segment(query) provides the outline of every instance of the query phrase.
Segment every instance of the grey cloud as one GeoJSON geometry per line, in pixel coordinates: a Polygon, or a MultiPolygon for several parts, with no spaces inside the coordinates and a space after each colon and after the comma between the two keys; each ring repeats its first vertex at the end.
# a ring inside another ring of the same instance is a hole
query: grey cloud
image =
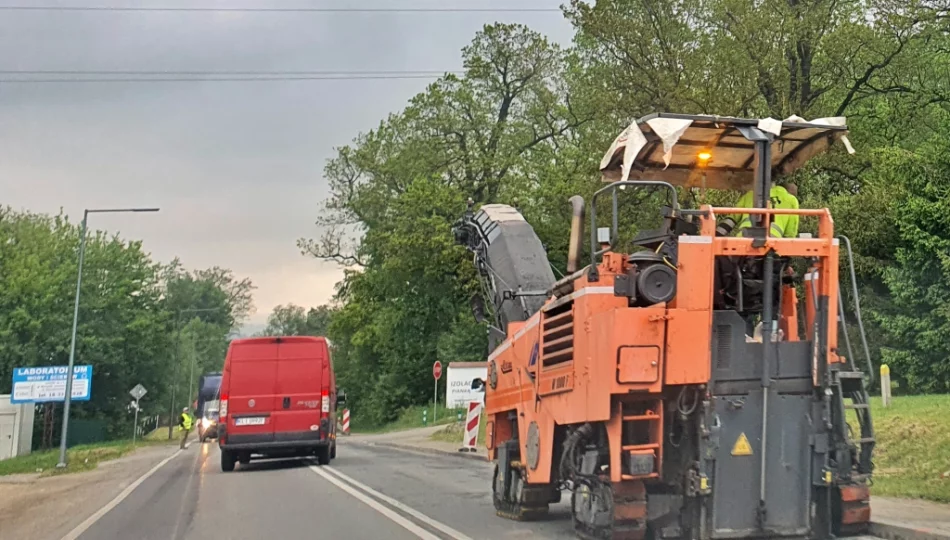
{"type": "MultiPolygon", "coordinates": [[[[47,213],[63,209],[75,217],[86,207],[137,205],[162,206],[162,213],[154,216],[97,216],[93,225],[145,240],[146,248],[163,261],[178,255],[190,267],[226,266],[256,282],[257,323],[263,320],[274,305],[291,302],[309,306],[328,301],[342,272],[334,266],[302,257],[295,246],[297,237],[317,235],[313,222],[328,191],[321,171],[334,146],[344,145],[425,88],[426,80],[300,82],[0,85],[0,203],[47,213]]],[[[38,12],[6,15],[0,21],[0,69],[177,70],[460,70],[459,51],[483,24],[499,18],[488,13],[437,15],[373,14],[89,14],[38,12]]],[[[501,20],[523,22],[565,44],[571,40],[570,26],[557,15],[503,14],[501,20]]],[[[540,0],[523,5],[557,7],[558,1],[540,0]]]]}

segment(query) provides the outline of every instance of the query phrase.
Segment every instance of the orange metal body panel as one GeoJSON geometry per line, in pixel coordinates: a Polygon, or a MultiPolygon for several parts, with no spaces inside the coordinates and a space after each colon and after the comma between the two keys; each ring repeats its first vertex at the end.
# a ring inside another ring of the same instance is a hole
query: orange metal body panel
{"type": "Polygon", "coordinates": [[[870,493],[868,485],[852,485],[840,487],[841,499],[843,504],[841,524],[850,525],[870,522],[871,515],[871,511],[869,503],[870,493]]]}
{"type": "Polygon", "coordinates": [[[710,379],[711,360],[712,305],[715,265],[714,260],[713,239],[705,235],[680,238],[677,271],[677,295],[668,311],[666,347],[665,385],[704,384],[710,379]]]}
{"type": "MultiPolygon", "coordinates": [[[[699,236],[681,236],[678,243],[677,294],[673,302],[646,307],[629,307],[628,297],[614,295],[614,277],[627,271],[629,263],[626,255],[607,252],[598,266],[598,281],[590,282],[586,273],[574,281],[574,293],[547,301],[544,308],[525,322],[509,324],[508,337],[488,358],[497,366],[497,384],[487,390],[486,407],[491,432],[487,438],[491,459],[495,457],[494,448],[513,436],[509,412],[516,412],[524,462],[529,426],[536,422],[540,435],[538,465],[525,467],[529,483],[550,483],[555,426],[605,421],[610,450],[611,478],[614,482],[660,477],[658,472],[637,477],[622,474],[621,464],[626,453],[654,452],[656,471],[662,471],[663,447],[662,393],[667,386],[707,384],[710,377],[715,256],[764,256],[771,250],[781,256],[806,256],[819,261],[813,283],[819,295],[826,298],[829,317],[826,354],[830,361],[837,361],[837,269],[838,245],[833,236],[833,223],[827,210],[742,209],[705,207],[699,236]],[[716,214],[748,213],[765,215],[794,214],[819,217],[818,238],[767,238],[763,247],[754,247],[752,238],[715,237],[716,214]],[[623,445],[623,422],[650,422],[651,444],[623,445]],[[645,404],[651,412],[624,417],[624,404],[645,404]]],[[[782,323],[788,339],[798,339],[797,304],[793,286],[783,292],[782,323]]],[[[810,330],[815,316],[810,300],[805,304],[810,330]]]]}
{"type": "Polygon", "coordinates": [[[678,309],[670,309],[667,324],[665,381],[667,385],[703,384],[708,383],[711,373],[712,311],[693,311],[678,309]]]}
{"type": "Polygon", "coordinates": [[[796,290],[794,285],[784,285],[783,291],[780,321],[780,327],[784,334],[786,341],[800,341],[798,321],[798,302],[796,290]]]}
{"type": "Polygon", "coordinates": [[[621,346],[619,350],[619,354],[617,370],[617,383],[650,383],[657,382],[660,377],[660,358],[661,348],[652,346],[621,346]]]}

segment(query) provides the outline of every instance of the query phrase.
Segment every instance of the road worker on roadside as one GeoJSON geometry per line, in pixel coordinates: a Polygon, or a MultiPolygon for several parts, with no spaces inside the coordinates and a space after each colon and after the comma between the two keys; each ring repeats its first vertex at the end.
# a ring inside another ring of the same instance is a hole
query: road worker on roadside
{"type": "Polygon", "coordinates": [[[194,424],[193,418],[189,413],[189,407],[184,407],[179,419],[179,427],[182,433],[180,448],[184,449],[186,445],[187,439],[194,424]]]}

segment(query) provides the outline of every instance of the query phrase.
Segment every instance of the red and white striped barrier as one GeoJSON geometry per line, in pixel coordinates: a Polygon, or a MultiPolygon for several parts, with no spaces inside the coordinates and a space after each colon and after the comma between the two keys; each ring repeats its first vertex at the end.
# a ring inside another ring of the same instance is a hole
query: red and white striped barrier
{"type": "Polygon", "coordinates": [[[350,412],[348,409],[344,409],[343,412],[342,428],[345,435],[349,435],[350,425],[350,412]]]}
{"type": "Polygon", "coordinates": [[[476,452],[476,448],[482,407],[482,403],[475,401],[470,401],[468,407],[468,411],[465,425],[463,442],[460,451],[476,452]]]}

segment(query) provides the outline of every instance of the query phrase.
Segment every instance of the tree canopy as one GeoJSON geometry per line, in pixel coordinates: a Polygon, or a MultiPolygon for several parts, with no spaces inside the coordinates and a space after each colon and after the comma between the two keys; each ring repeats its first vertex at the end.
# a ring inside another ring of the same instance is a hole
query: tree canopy
{"type": "MultiPolygon", "coordinates": [[[[249,280],[236,278],[231,271],[219,268],[189,272],[177,260],[165,265],[153,261],[140,242],[130,242],[101,231],[90,231],[87,239],[80,303],[76,363],[94,365],[91,401],[75,403],[71,413],[75,418],[104,420],[108,437],[129,437],[132,427],[128,391],[138,383],[146,387],[149,394],[141,401],[144,415],[167,415],[170,407],[181,409],[195,392],[189,387],[190,374],[194,372],[194,387],[199,373],[220,369],[230,332],[243,322],[252,308],[252,285],[249,280]],[[177,403],[170,403],[174,391],[177,403]]],[[[14,367],[65,365],[68,361],[81,229],[63,215],[47,216],[0,207],[0,393],[9,393],[14,367]]]]}
{"type": "Polygon", "coordinates": [[[307,336],[326,337],[333,308],[325,305],[307,310],[299,305],[289,304],[276,306],[268,317],[266,326],[258,335],[263,336],[307,336]]]}
{"type": "Polygon", "coordinates": [[[574,44],[565,50],[523,25],[494,24],[484,27],[462,51],[464,74],[443,76],[409,101],[406,107],[339,149],[324,170],[332,192],[317,223],[321,231],[315,239],[297,242],[306,255],[339,262],[348,268],[337,292],[338,307],[329,325],[341,379],[356,410],[373,422],[389,419],[400,407],[428,399],[432,361],[484,360],[487,330],[472,320],[467,304],[475,276],[469,256],[451,240],[451,226],[472,199],[476,205],[499,202],[516,205],[537,231],[557,272],[563,272],[570,217],[567,199],[574,194],[587,196],[601,185],[596,165],[614,136],[636,117],[657,111],[783,118],[847,115],[857,155],[834,153],[817,158],[796,176],[803,206],[833,208],[838,231],[853,240],[861,299],[870,332],[873,361],[887,360],[904,391],[944,390],[950,363],[946,336],[944,260],[950,238],[941,213],[949,183],[945,157],[948,153],[948,6],[939,1],[741,0],[572,0],[563,11],[576,30],[574,44]]]}

